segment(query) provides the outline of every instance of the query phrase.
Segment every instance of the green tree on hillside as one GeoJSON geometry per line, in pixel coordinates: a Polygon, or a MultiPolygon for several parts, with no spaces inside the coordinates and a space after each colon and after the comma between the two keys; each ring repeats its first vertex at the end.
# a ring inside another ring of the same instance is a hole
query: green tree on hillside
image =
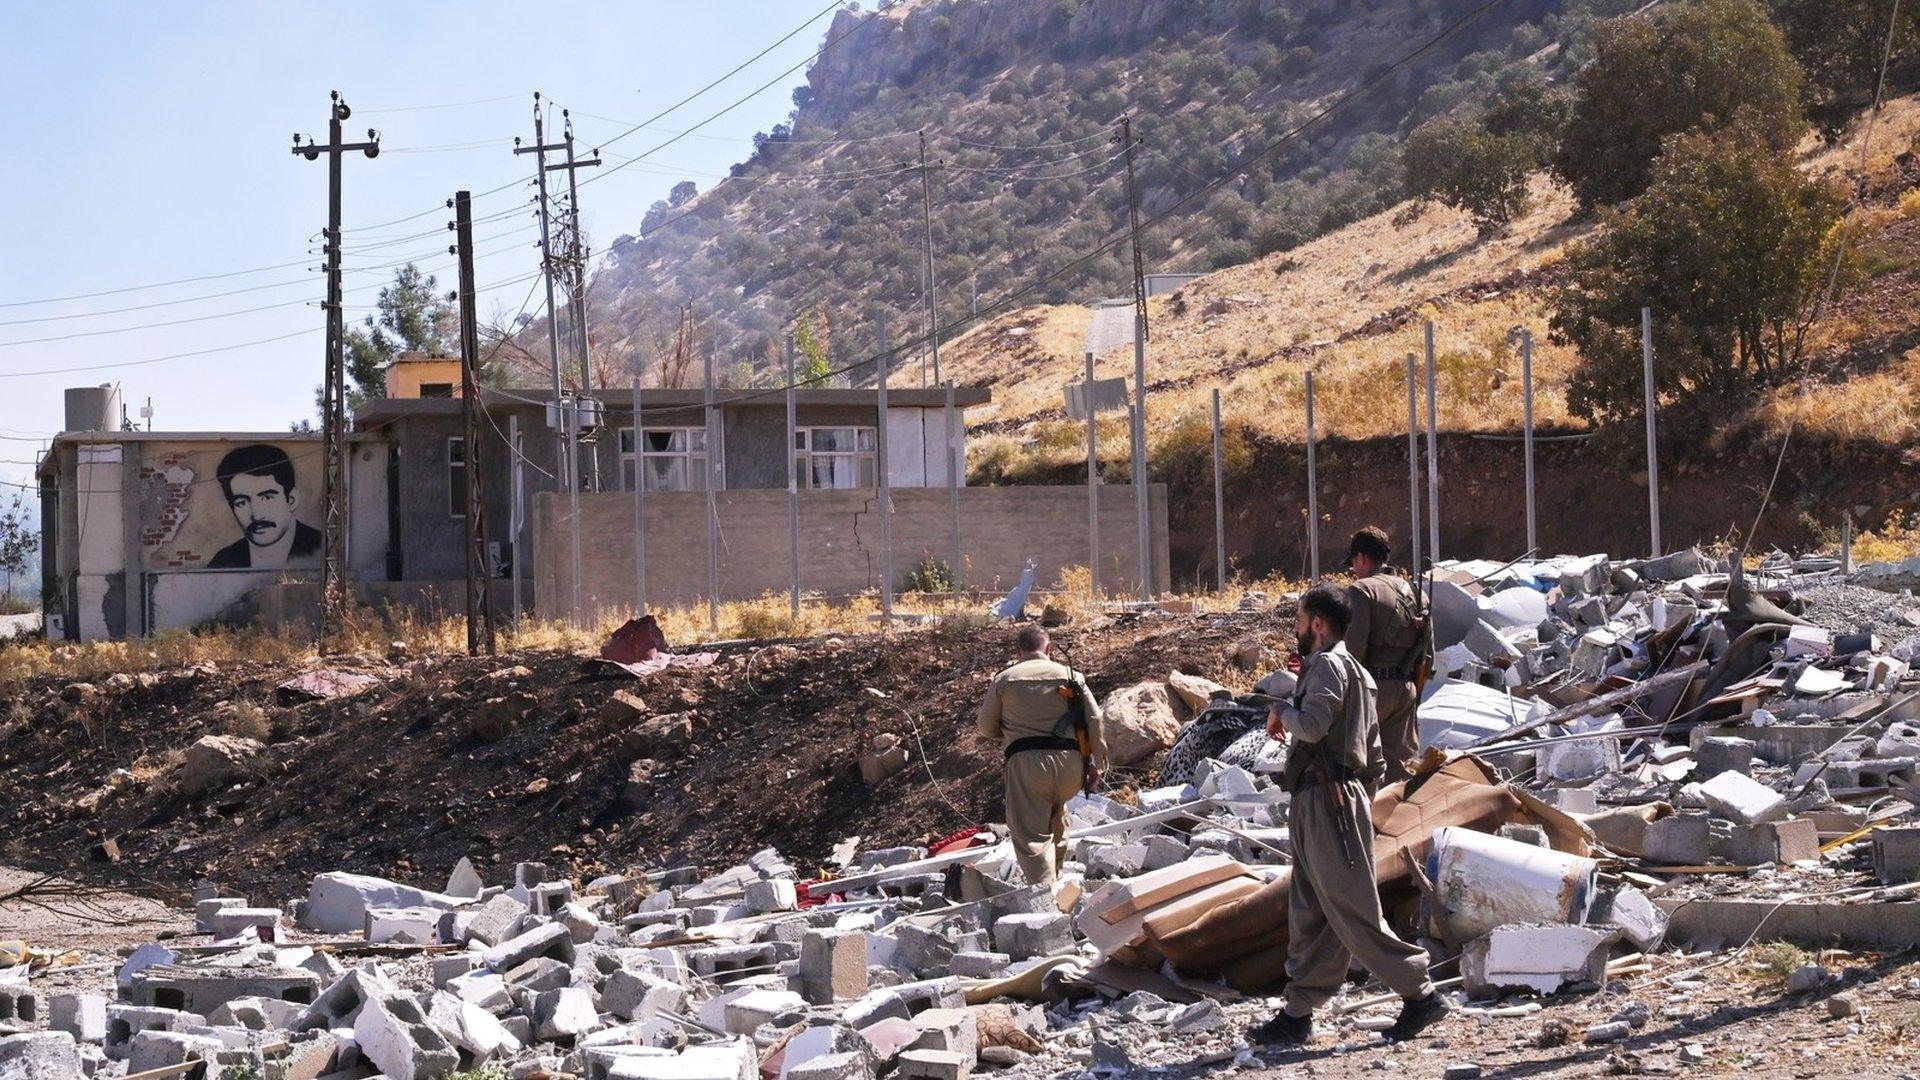
{"type": "Polygon", "coordinates": [[[1778,385],[1801,373],[1808,330],[1828,275],[1843,199],[1832,186],[1810,179],[1797,168],[1791,153],[1775,147],[1765,126],[1743,122],[1719,131],[1672,136],[1654,165],[1647,192],[1608,215],[1600,234],[1568,253],[1566,283],[1554,294],[1551,327],[1557,341],[1576,347],[1586,360],[1568,384],[1569,409],[1591,419],[1623,419],[1639,414],[1641,403],[1640,308],[1649,305],[1655,314],[1656,379],[1661,393],[1676,398],[1743,400],[1757,386],[1778,385]]]}
{"type": "Polygon", "coordinates": [[[1522,134],[1493,134],[1480,121],[1443,118],[1427,122],[1412,132],[1403,148],[1401,158],[1405,185],[1412,196],[1434,199],[1467,212],[1473,219],[1482,238],[1490,236],[1525,210],[1528,176],[1540,161],[1536,141],[1522,134]]]}
{"type": "Polygon", "coordinates": [[[1781,35],[1757,0],[1688,0],[1651,17],[1635,15],[1612,20],[1599,27],[1595,59],[1576,77],[1576,97],[1554,166],[1585,206],[1609,204],[1631,197],[1646,189],[1654,162],[1666,137],[1699,128],[1719,130],[1745,111],[1747,127],[1771,149],[1785,149],[1797,142],[1805,128],[1801,102],[1801,75],[1781,35]]]}
{"type": "Polygon", "coordinates": [[[1888,44],[1888,30],[1893,29],[1889,70],[1890,77],[1898,77],[1920,51],[1920,3],[1904,0],[1898,6],[1898,23],[1894,22],[1896,0],[1774,0],[1776,19],[1783,27],[1788,45],[1805,72],[1811,112],[1829,134],[1835,133],[1851,114],[1873,102],[1888,44]]]}

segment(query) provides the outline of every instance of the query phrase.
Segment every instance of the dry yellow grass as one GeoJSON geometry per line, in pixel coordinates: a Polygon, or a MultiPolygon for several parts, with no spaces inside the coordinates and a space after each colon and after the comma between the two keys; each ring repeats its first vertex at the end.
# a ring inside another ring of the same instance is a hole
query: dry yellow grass
{"type": "Polygon", "coordinates": [[[1830,385],[1811,385],[1804,389],[1787,386],[1776,391],[1754,409],[1755,418],[1769,434],[1782,434],[1792,421],[1802,434],[1843,441],[1861,441],[1897,445],[1920,439],[1920,349],[1910,351],[1888,369],[1830,385]]]}
{"type": "MultiPolygon", "coordinates": [[[[1152,300],[1147,379],[1156,384],[1149,408],[1149,443],[1156,448],[1207,412],[1212,389],[1222,389],[1228,421],[1256,435],[1298,442],[1304,435],[1303,375],[1315,371],[1317,429],[1328,437],[1372,437],[1405,431],[1404,356],[1422,350],[1422,320],[1435,323],[1440,425],[1454,431],[1514,430],[1520,422],[1520,371],[1509,332],[1522,325],[1533,330],[1537,422],[1544,426],[1583,428],[1565,409],[1565,387],[1581,358],[1547,340],[1545,297],[1535,288],[1490,289],[1487,284],[1551,267],[1592,225],[1577,221],[1571,196],[1542,176],[1534,178],[1528,211],[1499,235],[1481,243],[1467,215],[1441,206],[1408,202],[1295,249],[1205,276],[1171,297],[1152,300]],[[1408,317],[1378,332],[1370,324],[1396,311],[1408,317]]],[[[1069,305],[1026,308],[975,327],[943,350],[943,359],[959,382],[993,387],[993,404],[968,414],[971,424],[995,426],[1000,434],[974,439],[969,458],[974,471],[991,478],[1083,459],[1084,443],[1057,421],[1065,385],[1082,377],[1089,308],[1069,305]]],[[[1890,101],[1873,131],[1868,169],[1876,184],[1889,180],[1920,134],[1920,97],[1890,101]]],[[[1900,417],[1878,376],[1850,395],[1869,405],[1850,425],[1863,438],[1910,438],[1912,416],[1900,417]]],[[[1865,122],[1858,122],[1832,145],[1809,139],[1801,155],[1814,175],[1854,175],[1860,167],[1865,122]]],[[[1844,344],[1890,329],[1858,321],[1835,318],[1815,332],[1817,346],[1844,344]]],[[[1920,216],[1920,192],[1908,192],[1891,212],[1863,211],[1853,226],[1859,236],[1872,232],[1875,222],[1920,216]]],[[[1102,422],[1103,457],[1111,474],[1126,475],[1124,421],[1102,422]]],[[[1097,358],[1097,377],[1132,377],[1130,349],[1097,358]]]]}

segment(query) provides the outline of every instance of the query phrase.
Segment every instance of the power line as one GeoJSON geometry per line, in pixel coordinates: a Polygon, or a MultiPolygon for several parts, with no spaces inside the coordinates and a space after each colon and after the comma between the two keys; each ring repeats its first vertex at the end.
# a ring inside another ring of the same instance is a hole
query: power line
{"type": "MultiPolygon", "coordinates": [[[[825,54],[827,50],[857,32],[880,14],[877,10],[825,43],[809,57],[781,72],[746,95],[694,124],[685,132],[673,136],[636,156],[636,158],[616,165],[584,182],[589,183],[604,179],[639,160],[673,144],[746,103],[800,69],[809,65],[825,54]]],[[[754,57],[763,56],[829,11],[835,10],[840,6],[837,2],[754,57]]],[[[649,119],[650,123],[665,116],[746,66],[742,64],[726,76],[665,111],[649,119]]],[[[636,126],[601,144],[602,148],[639,130],[641,125],[636,126]]]]}
{"type": "Polygon", "coordinates": [[[313,327],[242,343],[176,353],[137,360],[27,371],[0,371],[0,379],[25,378],[85,371],[116,369],[149,365],[171,360],[224,353],[312,334],[317,332],[313,327]]]}
{"type": "Polygon", "coordinates": [[[526,96],[522,93],[487,98],[436,104],[366,109],[360,111],[365,114],[388,114],[443,110],[519,99],[526,96]]]}

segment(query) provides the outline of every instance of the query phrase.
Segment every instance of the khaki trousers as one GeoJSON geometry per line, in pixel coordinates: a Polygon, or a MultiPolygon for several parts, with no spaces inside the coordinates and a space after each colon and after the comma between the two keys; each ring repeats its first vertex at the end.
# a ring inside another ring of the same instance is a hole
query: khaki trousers
{"type": "Polygon", "coordinates": [[[1063,806],[1083,788],[1083,763],[1077,750],[1026,750],[1015,754],[1006,761],[1006,816],[1014,855],[1028,884],[1052,884],[1059,867],[1067,858],[1067,830],[1063,806]]]}
{"type": "Polygon", "coordinates": [[[1417,722],[1418,695],[1412,682],[1404,680],[1379,680],[1376,707],[1385,768],[1383,783],[1390,784],[1406,779],[1411,775],[1406,763],[1421,755],[1417,722]]]}
{"type": "Polygon", "coordinates": [[[1370,798],[1357,780],[1344,782],[1346,807],[1333,806],[1322,786],[1311,782],[1293,794],[1288,816],[1289,838],[1294,860],[1289,888],[1286,1012],[1296,1017],[1309,1015],[1339,990],[1354,959],[1401,997],[1412,1000],[1432,991],[1426,951],[1400,940],[1384,923],[1374,871],[1370,798]],[[1344,833],[1353,862],[1349,865],[1339,837],[1344,833]]]}

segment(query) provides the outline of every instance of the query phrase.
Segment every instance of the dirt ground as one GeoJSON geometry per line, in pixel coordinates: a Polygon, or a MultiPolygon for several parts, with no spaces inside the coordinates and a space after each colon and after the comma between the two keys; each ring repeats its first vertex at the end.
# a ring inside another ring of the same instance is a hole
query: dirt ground
{"type": "MultiPolygon", "coordinates": [[[[203,665],[79,686],[48,677],[18,687],[0,720],[0,862],[176,900],[205,878],[266,903],[304,894],[312,874],[340,868],[437,887],[462,855],[493,877],[518,860],[546,861],[575,875],[691,864],[712,872],[772,844],[807,872],[849,835],[870,847],[927,840],[1002,817],[999,753],[973,730],[973,712],[991,674],[1010,658],[1011,630],[969,626],[726,650],[711,668],[671,668],[643,681],[591,678],[574,654],[530,653],[492,658],[427,656],[396,663],[365,656],[339,666],[377,678],[374,689],[349,699],[282,705],[275,687],[303,669],[296,664],[203,665]],[[239,781],[190,798],[176,784],[181,750],[205,734],[249,734],[267,745],[239,781]],[[912,767],[869,789],[858,776],[859,754],[882,732],[901,736],[913,753],[912,767]],[[602,710],[618,690],[644,699],[649,723],[669,715],[678,733],[659,737],[602,710]],[[483,738],[473,721],[501,697],[526,713],[505,737],[483,738]],[[88,853],[111,838],[120,861],[101,861],[88,853]]],[[[1251,675],[1228,661],[1244,641],[1283,646],[1284,617],[1271,613],[1107,616],[1057,634],[1099,694],[1176,668],[1244,687],[1251,675]]],[[[1114,787],[1148,780],[1150,767],[1115,771],[1114,787]]]]}

